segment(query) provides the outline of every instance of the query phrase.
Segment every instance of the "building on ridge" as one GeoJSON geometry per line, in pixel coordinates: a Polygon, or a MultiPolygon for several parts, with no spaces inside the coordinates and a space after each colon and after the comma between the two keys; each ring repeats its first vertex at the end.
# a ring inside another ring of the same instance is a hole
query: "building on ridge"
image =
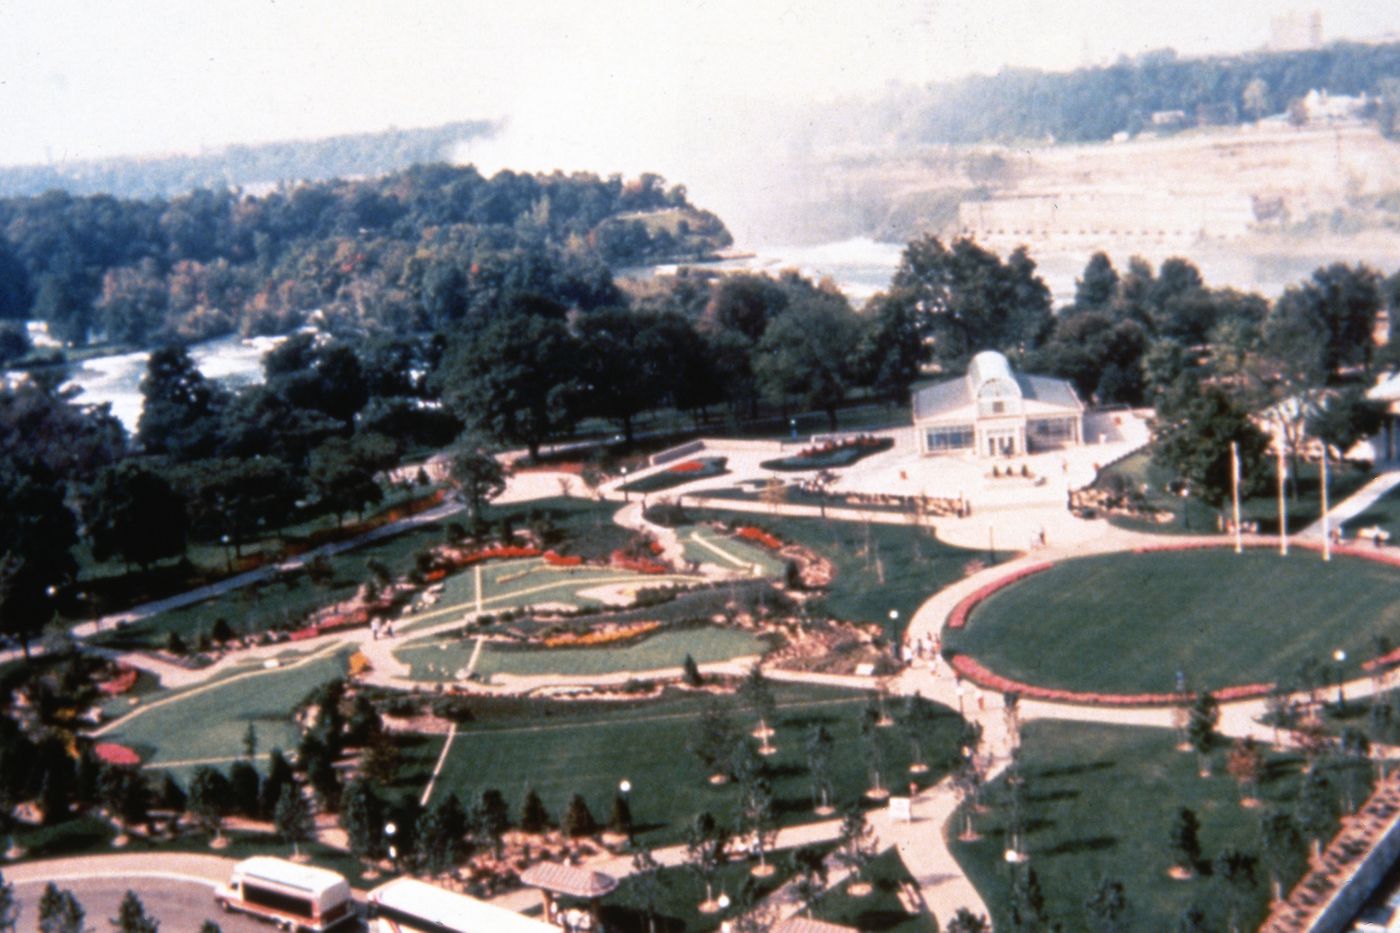
{"type": "Polygon", "coordinates": [[[1083,444],[1083,405],[1068,380],[1014,372],[1003,354],[985,350],[972,358],[966,375],[926,386],[913,394],[913,417],[917,448],[923,455],[962,454],[983,458],[1012,457],[1083,444]]]}

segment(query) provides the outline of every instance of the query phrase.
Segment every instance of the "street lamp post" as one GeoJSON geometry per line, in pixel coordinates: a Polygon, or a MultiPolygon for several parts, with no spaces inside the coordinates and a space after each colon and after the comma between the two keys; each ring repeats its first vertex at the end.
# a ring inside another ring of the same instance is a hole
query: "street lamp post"
{"type": "Polygon", "coordinates": [[[890,609],[888,616],[890,621],[889,634],[893,654],[896,661],[900,661],[900,640],[898,634],[898,625],[899,613],[897,609],[890,609]]]}
{"type": "Polygon", "coordinates": [[[619,792],[623,802],[626,807],[627,821],[626,829],[629,847],[634,844],[634,839],[633,822],[630,807],[630,802],[629,798],[632,787],[630,780],[623,778],[619,783],[619,792]]]}
{"type": "Polygon", "coordinates": [[[1337,702],[1339,709],[1345,706],[1344,687],[1344,671],[1343,666],[1347,657],[1346,652],[1342,649],[1338,649],[1333,653],[1333,658],[1336,664],[1337,684],[1337,702]]]}
{"type": "Polygon", "coordinates": [[[620,470],[623,481],[621,485],[622,490],[624,493],[624,502],[630,502],[630,494],[627,485],[628,468],[624,465],[620,470]]]}
{"type": "Polygon", "coordinates": [[[384,824],[384,834],[387,841],[387,853],[396,873],[398,869],[397,856],[397,851],[394,842],[397,829],[396,824],[391,821],[384,824]]]}
{"type": "Polygon", "coordinates": [[[798,436],[797,431],[797,422],[795,417],[790,419],[790,424],[791,436],[793,440],[796,440],[798,436]]]}

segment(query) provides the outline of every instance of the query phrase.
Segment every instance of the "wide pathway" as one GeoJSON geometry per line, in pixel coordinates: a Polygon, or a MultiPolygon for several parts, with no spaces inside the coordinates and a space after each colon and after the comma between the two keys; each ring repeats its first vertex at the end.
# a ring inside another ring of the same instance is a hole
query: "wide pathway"
{"type": "MultiPolygon", "coordinates": [[[[1346,522],[1363,513],[1394,488],[1400,485],[1400,467],[1392,466],[1373,478],[1353,494],[1329,510],[1328,526],[1332,529],[1338,529],[1346,522]]],[[[1301,539],[1321,541],[1324,535],[1323,522],[1320,518],[1297,535],[1301,539]]]]}

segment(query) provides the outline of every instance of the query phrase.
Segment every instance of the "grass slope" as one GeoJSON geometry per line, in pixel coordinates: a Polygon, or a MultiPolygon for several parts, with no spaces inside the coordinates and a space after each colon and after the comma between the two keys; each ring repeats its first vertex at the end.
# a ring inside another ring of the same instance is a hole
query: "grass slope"
{"type": "MultiPolygon", "coordinates": [[[[1173,929],[1180,912],[1195,902],[1212,918],[1206,929],[1225,929],[1222,888],[1205,866],[1189,881],[1170,879],[1169,829],[1178,808],[1189,807],[1199,816],[1202,857],[1207,863],[1226,847],[1258,855],[1260,810],[1241,808],[1236,784],[1224,774],[1223,751],[1217,752],[1213,778],[1198,777],[1195,754],[1176,750],[1171,731],[1045,721],[1026,725],[1022,753],[1028,803],[1026,818],[1029,864],[1038,875],[1050,919],[1069,929],[1089,928],[1083,905],[1104,877],[1122,882],[1130,910],[1129,930],[1153,933],[1173,929]]],[[[981,841],[952,843],[953,852],[988,903],[995,929],[1009,929],[1010,868],[1003,859],[1005,807],[999,803],[1004,777],[989,789],[990,810],[974,819],[981,841]]],[[[1296,794],[1300,761],[1272,755],[1260,793],[1265,802],[1291,811],[1296,794]]],[[[1250,895],[1242,929],[1255,929],[1267,904],[1266,873],[1261,869],[1250,895]]],[[[962,825],[958,815],[949,827],[962,825]]]]}
{"type": "MultiPolygon", "coordinates": [[[[705,809],[721,821],[732,822],[738,798],[733,784],[716,787],[706,782],[707,771],[688,749],[705,697],[691,694],[661,702],[592,710],[571,716],[566,703],[547,707],[558,716],[541,719],[539,706],[523,708],[519,716],[470,724],[456,736],[434,792],[434,798],[453,791],[462,799],[475,798],[483,788],[499,788],[513,807],[518,807],[527,785],[535,787],[555,820],[561,817],[570,794],[583,794],[596,818],[605,820],[618,784],[624,777],[632,783],[631,808],[642,841],[649,844],[678,842],[684,822],[705,809]]],[[[810,728],[821,723],[833,736],[832,777],[837,801],[853,800],[869,786],[865,753],[858,736],[858,722],[867,699],[864,694],[825,688],[774,686],[780,709],[773,742],[779,752],[767,760],[781,822],[788,824],[813,821],[811,784],[804,747],[810,728]]],[[[937,781],[956,752],[961,722],[952,711],[941,709],[925,743],[931,768],[920,781],[937,781]]],[[[905,782],[910,751],[903,729],[880,729],[884,782],[905,782]]],[[[741,712],[733,718],[746,729],[753,727],[754,718],[741,712]]]]}

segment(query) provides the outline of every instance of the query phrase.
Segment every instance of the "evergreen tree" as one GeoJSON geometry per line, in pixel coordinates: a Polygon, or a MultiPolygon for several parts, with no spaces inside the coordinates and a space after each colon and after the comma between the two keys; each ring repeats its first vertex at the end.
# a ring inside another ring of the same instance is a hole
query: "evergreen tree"
{"type": "Polygon", "coordinates": [[[85,933],[84,921],[85,912],[73,894],[67,890],[60,890],[54,883],[48,882],[39,901],[37,914],[39,933],[85,933]]]}
{"type": "Polygon", "coordinates": [[[128,890],[120,903],[117,917],[111,919],[110,923],[120,933],[158,933],[159,923],[147,915],[143,904],[134,891],[128,890]]]}
{"type": "Polygon", "coordinates": [[[292,844],[294,853],[300,855],[300,845],[312,838],[314,831],[314,823],[312,813],[301,788],[294,781],[289,781],[284,784],[273,814],[274,829],[279,837],[292,844]]]}
{"type": "Polygon", "coordinates": [[[346,831],[351,852],[363,861],[375,861],[384,854],[383,835],[384,821],[382,804],[368,781],[362,777],[351,783],[344,796],[340,818],[341,825],[346,831]]]}
{"type": "Polygon", "coordinates": [[[1201,855],[1199,836],[1199,821],[1195,813],[1188,808],[1179,808],[1175,816],[1171,828],[1168,840],[1174,866],[1186,872],[1194,872],[1201,855]]]}
{"type": "Polygon", "coordinates": [[[14,933],[21,910],[21,906],[15,895],[14,885],[4,880],[3,875],[0,875],[0,933],[14,933]]]}
{"type": "Polygon", "coordinates": [[[575,793],[569,800],[562,825],[563,832],[570,838],[576,838],[593,835],[597,830],[597,824],[584,798],[579,794],[575,793]]]}
{"type": "Polygon", "coordinates": [[[229,791],[227,779],[219,772],[208,766],[200,766],[191,779],[188,794],[188,809],[206,831],[218,836],[221,831],[222,820],[229,806],[229,791]]]}
{"type": "Polygon", "coordinates": [[[527,787],[521,806],[520,828],[526,833],[537,834],[544,832],[549,826],[549,815],[540,797],[533,787],[527,787]]]}
{"type": "Polygon", "coordinates": [[[418,840],[420,860],[430,875],[442,874],[453,868],[465,853],[467,818],[458,798],[453,792],[430,806],[424,817],[418,840]]]}

